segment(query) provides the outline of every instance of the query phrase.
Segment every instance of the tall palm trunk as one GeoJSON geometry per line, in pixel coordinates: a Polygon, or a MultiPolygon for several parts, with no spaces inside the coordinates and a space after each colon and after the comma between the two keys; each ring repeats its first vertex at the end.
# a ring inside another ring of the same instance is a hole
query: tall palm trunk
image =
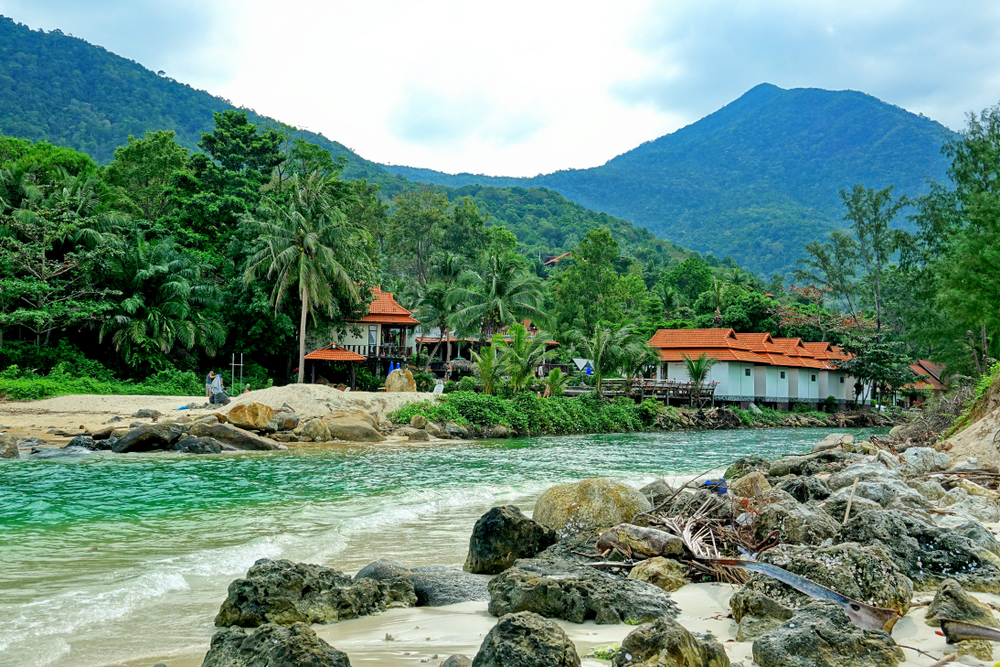
{"type": "Polygon", "coordinates": [[[302,306],[300,320],[299,362],[299,370],[297,383],[301,384],[304,380],[304,373],[306,330],[308,307],[308,293],[304,286],[300,288],[302,306]]]}

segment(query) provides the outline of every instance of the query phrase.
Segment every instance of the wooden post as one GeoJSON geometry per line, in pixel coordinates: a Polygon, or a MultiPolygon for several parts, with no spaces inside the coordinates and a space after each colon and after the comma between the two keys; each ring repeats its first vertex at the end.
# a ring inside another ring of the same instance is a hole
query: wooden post
{"type": "Polygon", "coordinates": [[[356,363],[351,361],[350,368],[350,385],[352,391],[356,391],[356,363]]]}
{"type": "Polygon", "coordinates": [[[315,372],[316,368],[316,362],[312,360],[311,365],[311,384],[315,384],[316,380],[316,376],[315,372]]]}

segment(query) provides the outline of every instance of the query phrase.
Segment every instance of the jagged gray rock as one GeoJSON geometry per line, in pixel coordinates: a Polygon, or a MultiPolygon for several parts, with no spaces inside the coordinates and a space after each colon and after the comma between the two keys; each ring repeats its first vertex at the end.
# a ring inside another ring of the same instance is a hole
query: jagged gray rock
{"type": "Polygon", "coordinates": [[[802,504],[792,500],[769,504],[761,510],[754,525],[755,536],[758,541],[765,539],[768,534],[775,530],[780,532],[783,542],[815,544],[819,544],[837,534],[840,525],[822,509],[802,504]]]}
{"type": "Polygon", "coordinates": [[[201,423],[194,423],[188,431],[189,434],[201,438],[209,437],[230,445],[240,450],[257,451],[283,450],[288,448],[274,441],[228,424],[217,423],[213,424],[201,423]]]}
{"type": "Polygon", "coordinates": [[[552,529],[561,537],[603,530],[631,520],[637,514],[651,509],[649,502],[639,491],[623,483],[603,478],[595,478],[553,486],[539,496],[533,514],[534,520],[552,529]]]}
{"type": "Polygon", "coordinates": [[[235,625],[243,627],[254,627],[267,623],[289,624],[297,622],[316,623],[333,623],[382,611],[388,608],[414,606],[417,601],[412,582],[402,577],[377,581],[370,578],[362,578],[356,581],[341,572],[320,566],[281,560],[260,559],[250,568],[245,578],[235,580],[229,585],[228,595],[215,619],[215,624],[220,627],[235,625]]]}
{"type": "Polygon", "coordinates": [[[649,583],[616,577],[585,566],[557,564],[537,559],[523,559],[490,581],[488,587],[490,596],[489,613],[496,616],[523,611],[532,611],[548,618],[558,618],[577,623],[593,618],[597,624],[644,623],[659,617],[676,617],[678,610],[665,591],[649,583]]]}
{"type": "Polygon", "coordinates": [[[887,633],[867,631],[857,628],[837,604],[831,601],[815,600],[803,607],[788,621],[754,640],[752,651],[754,662],[760,667],[894,667],[905,659],[903,652],[887,633]]]}
{"type": "Polygon", "coordinates": [[[130,430],[117,440],[112,449],[116,453],[140,452],[170,449],[183,435],[183,430],[179,426],[171,424],[144,424],[130,430]]]}
{"type": "Polygon", "coordinates": [[[813,477],[792,477],[783,481],[776,487],[790,494],[797,501],[801,503],[805,503],[811,500],[822,501],[829,497],[831,494],[829,487],[820,479],[813,477]]]}
{"type": "Polygon", "coordinates": [[[526,516],[515,505],[491,508],[476,522],[470,540],[469,551],[464,568],[467,572],[481,574],[496,574],[508,568],[519,558],[530,558],[557,542],[555,532],[550,528],[526,516]]]}
{"type": "Polygon", "coordinates": [[[209,437],[200,438],[195,436],[187,435],[173,445],[173,451],[184,453],[199,454],[216,454],[223,452],[223,445],[216,439],[209,437]]]}
{"type": "Polygon", "coordinates": [[[730,661],[723,646],[710,635],[697,637],[675,621],[667,618],[659,618],[649,625],[645,625],[629,633],[623,641],[621,647],[613,656],[611,662],[613,667],[730,667],[730,661]]]}
{"type": "Polygon", "coordinates": [[[504,615],[487,635],[472,663],[472,667],[578,667],[581,663],[573,643],[557,624],[531,612],[520,612],[504,615]]]}
{"type": "Polygon", "coordinates": [[[388,581],[398,578],[407,579],[412,583],[417,600],[416,606],[441,606],[469,601],[485,601],[489,599],[486,577],[477,576],[457,569],[435,566],[421,567],[410,569],[396,562],[387,560],[373,561],[354,576],[355,581],[365,578],[370,578],[380,581],[388,581]]]}
{"type": "Polygon", "coordinates": [[[305,623],[295,623],[289,627],[273,624],[266,624],[250,632],[238,627],[233,627],[218,631],[212,636],[211,645],[201,667],[350,667],[348,656],[325,642],[305,623]]]}
{"type": "Polygon", "coordinates": [[[20,458],[19,450],[17,440],[14,436],[5,434],[0,436],[0,459],[16,459],[20,458]]]}

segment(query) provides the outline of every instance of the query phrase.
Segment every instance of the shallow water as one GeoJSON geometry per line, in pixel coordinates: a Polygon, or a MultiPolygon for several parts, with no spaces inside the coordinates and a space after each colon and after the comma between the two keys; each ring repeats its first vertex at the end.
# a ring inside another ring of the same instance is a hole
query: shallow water
{"type": "Polygon", "coordinates": [[[206,457],[161,454],[127,455],[95,454],[75,459],[0,461],[0,665],[93,667],[139,661],[145,657],[204,655],[213,629],[212,622],[231,580],[243,574],[255,560],[265,557],[320,563],[352,573],[376,558],[390,558],[411,566],[430,564],[462,565],[473,522],[492,505],[514,503],[529,511],[538,493],[555,483],[597,476],[618,478],[639,486],[657,477],[693,476],[751,453],[768,458],[806,451],[832,429],[763,430],[556,437],[473,443],[392,444],[206,457]]]}

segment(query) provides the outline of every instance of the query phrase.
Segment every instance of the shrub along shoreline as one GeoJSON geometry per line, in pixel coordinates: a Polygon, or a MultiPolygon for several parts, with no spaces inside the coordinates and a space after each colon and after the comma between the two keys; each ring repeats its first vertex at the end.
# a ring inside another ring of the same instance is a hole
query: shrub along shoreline
{"type": "Polygon", "coordinates": [[[467,429],[472,436],[497,433],[495,427],[500,425],[516,436],[559,435],[595,433],[619,433],[666,430],[790,427],[854,427],[891,426],[896,422],[883,414],[854,412],[829,414],[819,412],[797,413],[781,413],[771,410],[748,411],[737,408],[714,408],[706,410],[683,409],[665,406],[650,398],[638,404],[627,398],[602,399],[591,393],[578,397],[559,397],[541,398],[529,393],[506,398],[478,393],[458,391],[447,394],[438,402],[426,401],[409,402],[388,416],[393,423],[409,423],[414,416],[420,415],[432,422],[457,424],[467,429]]]}

